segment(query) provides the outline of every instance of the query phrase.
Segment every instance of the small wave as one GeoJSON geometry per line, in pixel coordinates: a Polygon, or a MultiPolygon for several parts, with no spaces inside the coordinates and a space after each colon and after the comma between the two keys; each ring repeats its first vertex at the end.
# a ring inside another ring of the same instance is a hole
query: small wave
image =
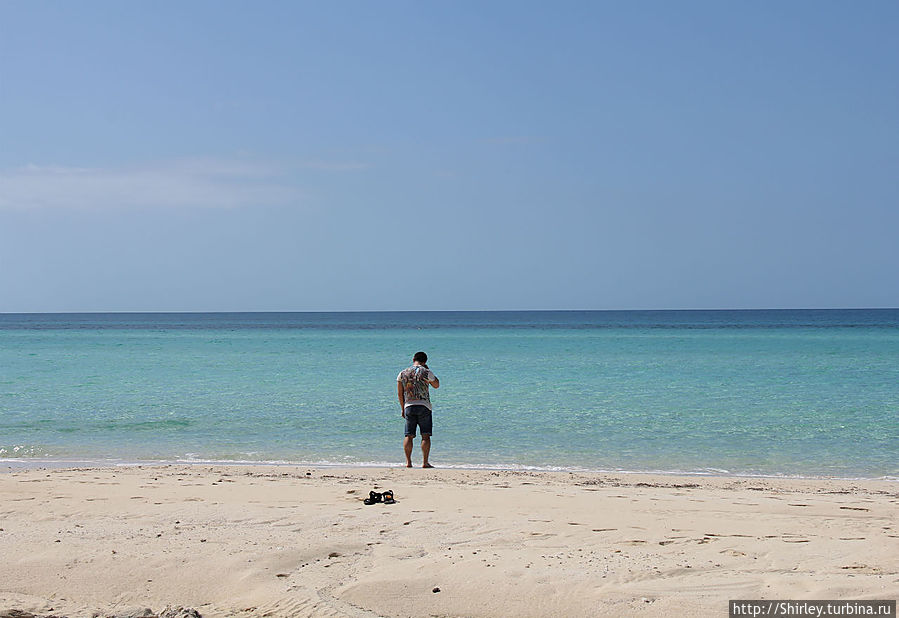
{"type": "MultiPolygon", "coordinates": [[[[58,427],[40,427],[45,431],[54,431],[67,434],[112,431],[150,431],[185,428],[192,425],[193,421],[186,419],[164,419],[160,420],[136,421],[131,422],[123,421],[108,421],[88,423],[81,423],[77,425],[62,425],[58,427]]],[[[31,428],[25,426],[21,428],[31,428]]]]}
{"type": "MultiPolygon", "coordinates": [[[[96,459],[37,457],[0,457],[0,463],[13,463],[20,467],[32,468],[41,467],[103,467],[110,466],[123,467],[169,465],[263,466],[303,466],[325,468],[403,468],[404,464],[393,461],[339,461],[324,459],[226,459],[201,457],[192,452],[181,457],[152,459],[101,458],[96,459]]],[[[899,476],[889,475],[865,476],[861,475],[847,476],[792,473],[766,473],[755,471],[733,471],[717,468],[689,469],[650,469],[594,468],[578,466],[550,465],[534,465],[511,463],[466,463],[452,462],[436,464],[435,469],[526,472],[549,472],[595,474],[680,476],[711,477],[762,478],[793,480],[842,480],[865,481],[873,480],[899,482],[899,476]]]]}
{"type": "Polygon", "coordinates": [[[125,423],[116,422],[104,424],[103,427],[113,429],[131,429],[140,430],[174,428],[182,428],[190,426],[193,422],[187,419],[167,419],[163,420],[156,420],[125,423]]]}
{"type": "Polygon", "coordinates": [[[5,458],[26,458],[49,457],[50,453],[46,452],[40,445],[7,445],[5,446],[0,446],[0,462],[5,458]]]}

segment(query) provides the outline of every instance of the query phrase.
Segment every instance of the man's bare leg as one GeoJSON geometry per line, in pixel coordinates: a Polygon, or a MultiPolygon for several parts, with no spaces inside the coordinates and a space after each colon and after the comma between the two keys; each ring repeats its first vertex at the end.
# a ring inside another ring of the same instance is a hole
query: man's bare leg
{"type": "MultiPolygon", "coordinates": [[[[413,448],[413,437],[409,436],[405,436],[403,444],[406,461],[406,467],[412,467],[411,456],[413,448]]],[[[424,446],[424,440],[423,443],[424,446]]]]}
{"type": "MultiPolygon", "coordinates": [[[[430,441],[430,434],[422,434],[421,447],[423,458],[423,468],[432,468],[428,461],[431,442],[430,441]]],[[[411,452],[411,443],[410,445],[410,454],[411,452]]],[[[409,465],[411,466],[411,462],[409,465]]]]}

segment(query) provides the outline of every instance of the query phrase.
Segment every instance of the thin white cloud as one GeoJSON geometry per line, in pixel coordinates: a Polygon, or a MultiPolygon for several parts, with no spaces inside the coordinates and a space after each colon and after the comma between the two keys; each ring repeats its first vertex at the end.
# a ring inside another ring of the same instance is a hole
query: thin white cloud
{"type": "Polygon", "coordinates": [[[316,160],[305,160],[298,165],[303,168],[321,171],[331,171],[335,172],[365,170],[371,166],[367,163],[355,162],[344,162],[316,160]]]}
{"type": "Polygon", "coordinates": [[[484,139],[483,141],[490,144],[501,145],[526,145],[536,143],[542,141],[540,138],[528,136],[506,136],[504,137],[496,137],[484,139]]]}
{"type": "Polygon", "coordinates": [[[268,163],[240,160],[208,159],[186,159],[155,165],[121,168],[95,168],[29,165],[22,167],[0,170],[0,209],[57,209],[188,208],[235,208],[293,203],[301,198],[301,193],[289,180],[286,169],[268,163]]]}

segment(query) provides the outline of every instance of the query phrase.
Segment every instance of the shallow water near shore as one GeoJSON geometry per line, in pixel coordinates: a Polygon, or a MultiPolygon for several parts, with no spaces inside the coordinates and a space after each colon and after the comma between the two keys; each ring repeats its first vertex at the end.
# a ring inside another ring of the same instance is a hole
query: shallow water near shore
{"type": "Polygon", "coordinates": [[[0,459],[37,461],[61,460],[289,462],[384,465],[401,460],[402,425],[393,382],[415,350],[426,350],[442,387],[431,393],[435,408],[434,458],[437,463],[470,467],[659,471],[695,473],[875,477],[899,475],[899,310],[801,311],[298,313],[0,315],[0,459]]]}

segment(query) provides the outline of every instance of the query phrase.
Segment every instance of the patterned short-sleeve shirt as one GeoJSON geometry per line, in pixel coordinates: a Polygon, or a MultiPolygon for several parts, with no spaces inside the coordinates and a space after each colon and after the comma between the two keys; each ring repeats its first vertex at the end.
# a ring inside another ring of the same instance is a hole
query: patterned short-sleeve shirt
{"type": "Polygon", "coordinates": [[[418,365],[414,365],[401,371],[397,377],[397,381],[402,383],[404,392],[404,408],[413,405],[422,405],[426,407],[430,410],[432,408],[429,395],[429,387],[428,383],[437,379],[435,375],[429,368],[418,365]]]}

